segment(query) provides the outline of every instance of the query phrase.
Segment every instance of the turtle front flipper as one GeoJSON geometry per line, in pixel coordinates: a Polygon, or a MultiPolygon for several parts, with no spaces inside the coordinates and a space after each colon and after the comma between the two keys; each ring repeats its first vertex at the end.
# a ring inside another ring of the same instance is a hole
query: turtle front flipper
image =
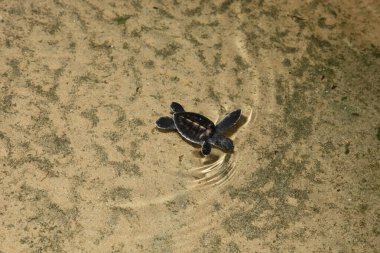
{"type": "Polygon", "coordinates": [[[241,115],[241,111],[242,110],[238,109],[234,111],[225,116],[216,126],[216,132],[221,133],[222,133],[226,130],[234,125],[239,119],[241,115]]]}
{"type": "Polygon", "coordinates": [[[174,122],[174,121],[171,117],[165,116],[161,117],[156,121],[156,126],[161,129],[165,129],[172,130],[176,129],[174,122]]]}
{"type": "Polygon", "coordinates": [[[206,141],[204,142],[203,142],[201,150],[202,155],[206,156],[210,154],[211,152],[211,148],[212,148],[211,144],[207,141],[206,141]]]}
{"type": "Polygon", "coordinates": [[[221,149],[229,152],[233,151],[234,147],[233,142],[232,140],[224,136],[219,134],[215,134],[210,140],[210,143],[221,149]]]}
{"type": "Polygon", "coordinates": [[[172,102],[170,106],[172,114],[173,113],[183,112],[185,111],[183,107],[183,106],[176,102],[172,102]]]}

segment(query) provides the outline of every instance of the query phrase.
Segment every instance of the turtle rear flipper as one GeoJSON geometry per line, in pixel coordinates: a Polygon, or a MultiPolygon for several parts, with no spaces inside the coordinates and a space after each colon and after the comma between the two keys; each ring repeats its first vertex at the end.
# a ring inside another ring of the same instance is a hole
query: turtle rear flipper
{"type": "Polygon", "coordinates": [[[185,111],[183,107],[183,106],[176,102],[172,102],[170,106],[172,114],[173,113],[183,112],[185,111]]]}
{"type": "Polygon", "coordinates": [[[201,150],[202,155],[206,156],[210,154],[211,153],[211,149],[212,147],[210,143],[206,141],[204,142],[203,142],[201,150]]]}
{"type": "Polygon", "coordinates": [[[174,122],[174,121],[171,117],[165,116],[164,117],[160,117],[156,122],[156,126],[161,129],[165,129],[172,130],[176,129],[174,122]]]}
{"type": "Polygon", "coordinates": [[[241,109],[238,109],[234,111],[225,116],[216,126],[216,132],[221,133],[222,133],[226,130],[234,125],[239,119],[241,115],[241,109]]]}
{"type": "Polygon", "coordinates": [[[210,143],[223,150],[231,152],[234,148],[233,141],[230,139],[222,135],[216,134],[210,139],[210,143]]]}

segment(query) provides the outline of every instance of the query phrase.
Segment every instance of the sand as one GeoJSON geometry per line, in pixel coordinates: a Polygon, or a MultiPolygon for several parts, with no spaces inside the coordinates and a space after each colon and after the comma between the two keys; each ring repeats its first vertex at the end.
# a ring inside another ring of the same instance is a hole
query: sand
{"type": "Polygon", "coordinates": [[[380,252],[380,25],[380,6],[378,1],[155,1],[103,1],[89,0],[19,1],[0,1],[0,252],[320,252],[380,252]],[[203,114],[216,122],[233,109],[241,108],[243,115],[238,124],[226,134],[234,141],[235,151],[231,154],[215,148],[207,159],[199,154],[200,147],[186,142],[175,132],[159,131],[154,124],[159,116],[170,115],[169,105],[173,100],[181,103],[187,110],[203,114]]]}

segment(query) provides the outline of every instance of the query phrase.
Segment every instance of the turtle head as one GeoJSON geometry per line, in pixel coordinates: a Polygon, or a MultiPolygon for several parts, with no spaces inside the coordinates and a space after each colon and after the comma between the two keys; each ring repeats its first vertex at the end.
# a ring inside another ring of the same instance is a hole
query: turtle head
{"type": "Polygon", "coordinates": [[[230,151],[229,152],[233,151],[234,147],[233,142],[232,140],[228,138],[218,134],[219,135],[214,135],[211,139],[211,143],[216,146],[226,151],[230,151]]]}

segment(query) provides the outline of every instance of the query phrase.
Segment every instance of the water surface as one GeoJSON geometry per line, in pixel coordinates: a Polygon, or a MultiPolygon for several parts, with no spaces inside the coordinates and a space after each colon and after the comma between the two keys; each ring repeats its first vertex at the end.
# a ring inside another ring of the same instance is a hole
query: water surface
{"type": "Polygon", "coordinates": [[[348,1],[331,3],[322,1],[194,1],[188,4],[177,1],[4,1],[0,2],[0,75],[0,193],[0,252],[378,252],[380,231],[379,158],[380,137],[379,112],[379,6],[375,1],[348,1]],[[201,147],[187,143],[175,132],[161,132],[153,124],[159,116],[168,115],[171,101],[180,102],[186,110],[201,113],[216,122],[233,109],[242,108],[243,118],[228,134],[234,140],[235,152],[228,154],[215,148],[207,159],[198,154],[201,147]]]}

